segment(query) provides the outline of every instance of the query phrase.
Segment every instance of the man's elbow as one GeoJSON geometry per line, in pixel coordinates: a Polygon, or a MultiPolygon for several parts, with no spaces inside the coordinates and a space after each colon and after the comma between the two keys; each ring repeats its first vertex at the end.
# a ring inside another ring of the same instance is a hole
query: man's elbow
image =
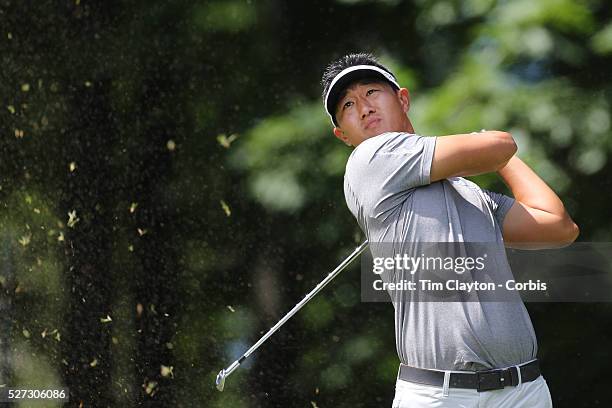
{"type": "Polygon", "coordinates": [[[501,131],[493,131],[494,135],[498,142],[498,146],[496,149],[497,156],[496,159],[497,164],[496,171],[504,167],[509,160],[517,153],[518,147],[515,141],[510,133],[501,131]]]}
{"type": "Polygon", "coordinates": [[[577,224],[576,224],[572,221],[570,221],[570,226],[568,230],[568,234],[567,237],[568,243],[572,243],[576,240],[580,233],[580,230],[577,224]]]}
{"type": "Polygon", "coordinates": [[[506,132],[499,132],[504,148],[503,147],[504,156],[503,160],[504,163],[511,159],[516,153],[518,149],[518,147],[514,139],[510,133],[506,132]]]}
{"type": "Polygon", "coordinates": [[[574,242],[580,234],[580,230],[577,224],[575,224],[571,219],[567,221],[567,225],[564,229],[563,233],[560,233],[558,243],[562,247],[568,246],[574,242]]]}

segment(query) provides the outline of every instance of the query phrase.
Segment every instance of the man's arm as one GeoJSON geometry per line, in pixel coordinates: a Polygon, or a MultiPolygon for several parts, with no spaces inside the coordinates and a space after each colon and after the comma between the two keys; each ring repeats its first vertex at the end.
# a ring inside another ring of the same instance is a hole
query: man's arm
{"type": "Polygon", "coordinates": [[[453,135],[437,137],[430,175],[430,183],[452,177],[472,176],[496,171],[505,165],[518,149],[510,133],[496,131],[486,131],[478,133],[453,135]]]}
{"type": "Polygon", "coordinates": [[[571,244],[579,234],[579,228],[574,222],[566,211],[564,205],[553,190],[517,156],[513,156],[498,173],[511,191],[516,201],[505,216],[503,224],[503,235],[505,246],[514,248],[529,249],[560,248],[571,244]]]}

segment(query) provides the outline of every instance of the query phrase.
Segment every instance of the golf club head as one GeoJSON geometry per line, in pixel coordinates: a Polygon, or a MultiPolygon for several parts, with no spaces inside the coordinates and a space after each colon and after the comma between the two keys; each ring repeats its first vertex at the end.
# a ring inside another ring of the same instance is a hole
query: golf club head
{"type": "Polygon", "coordinates": [[[225,382],[225,378],[226,374],[225,373],[225,369],[222,369],[218,374],[216,378],[216,387],[219,391],[223,391],[225,382]]]}

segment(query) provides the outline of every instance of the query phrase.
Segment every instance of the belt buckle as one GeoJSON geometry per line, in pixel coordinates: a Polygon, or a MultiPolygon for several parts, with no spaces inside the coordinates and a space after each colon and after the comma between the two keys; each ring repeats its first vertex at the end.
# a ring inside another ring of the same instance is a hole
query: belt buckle
{"type": "Polygon", "coordinates": [[[478,392],[494,390],[503,389],[505,385],[504,383],[504,379],[502,374],[502,370],[492,370],[488,371],[484,371],[476,372],[478,384],[477,385],[477,390],[478,392]]]}

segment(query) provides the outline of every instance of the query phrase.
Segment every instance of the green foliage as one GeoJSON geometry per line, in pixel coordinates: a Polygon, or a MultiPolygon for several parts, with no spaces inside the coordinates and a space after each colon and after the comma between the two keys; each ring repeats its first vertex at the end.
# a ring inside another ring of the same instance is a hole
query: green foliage
{"type": "Polygon", "coordinates": [[[198,26],[208,31],[240,32],[245,30],[252,26],[256,21],[257,16],[255,7],[247,2],[241,1],[213,1],[209,2],[203,2],[195,7],[193,19],[198,26]]]}
{"type": "Polygon", "coordinates": [[[235,149],[230,157],[230,162],[236,169],[248,171],[247,176],[250,191],[253,197],[268,209],[294,212],[320,199],[322,191],[318,186],[326,179],[337,178],[343,174],[344,166],[350,152],[346,147],[333,137],[328,119],[318,102],[307,104],[299,103],[284,116],[266,118],[247,133],[239,147],[235,149]]]}

